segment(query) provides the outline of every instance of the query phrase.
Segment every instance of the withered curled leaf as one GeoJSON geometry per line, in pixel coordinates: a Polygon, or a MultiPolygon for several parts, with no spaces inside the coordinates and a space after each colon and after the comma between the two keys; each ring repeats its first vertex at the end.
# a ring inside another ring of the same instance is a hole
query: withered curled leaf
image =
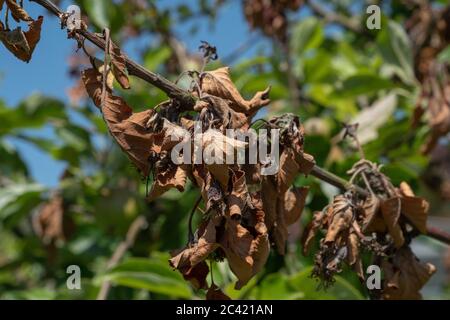
{"type": "Polygon", "coordinates": [[[35,232],[42,240],[46,244],[51,244],[60,241],[65,241],[72,231],[74,225],[72,220],[68,217],[64,207],[64,199],[60,196],[53,196],[48,202],[44,204],[33,219],[33,227],[35,232]]]}
{"type": "Polygon", "coordinates": [[[388,230],[393,240],[396,247],[398,248],[402,247],[405,241],[403,233],[399,224],[399,220],[401,211],[401,203],[400,198],[394,197],[389,199],[385,200],[381,203],[381,211],[388,230]]]}
{"type": "Polygon", "coordinates": [[[43,22],[43,18],[41,15],[37,20],[33,21],[33,19],[29,24],[29,29],[25,32],[22,31],[20,27],[19,27],[14,30],[5,30],[3,26],[0,21],[0,41],[4,44],[6,48],[10,51],[19,59],[23,61],[28,63],[31,59],[36,46],[40,39],[41,27],[43,22]]]}
{"type": "Polygon", "coordinates": [[[420,291],[424,285],[434,273],[436,269],[431,263],[423,263],[418,260],[409,247],[403,247],[397,251],[391,262],[385,261],[383,265],[383,268],[385,275],[382,298],[388,300],[406,300],[410,299],[415,300],[422,298],[420,291]]]}
{"type": "Polygon", "coordinates": [[[337,195],[334,199],[332,206],[332,212],[329,218],[329,225],[327,233],[325,239],[325,243],[331,243],[337,241],[338,237],[342,235],[343,232],[347,231],[350,227],[352,223],[354,218],[354,214],[353,209],[346,197],[342,195],[337,195]]]}
{"type": "Polygon", "coordinates": [[[309,189],[308,187],[304,187],[296,188],[298,187],[293,187],[285,193],[284,200],[284,211],[286,223],[288,225],[295,223],[300,217],[303,211],[308,193],[309,189]]]}
{"type": "Polygon", "coordinates": [[[232,101],[231,108],[236,111],[244,113],[247,115],[253,115],[261,108],[269,104],[270,102],[269,97],[270,87],[263,91],[257,92],[251,100],[245,100],[235,86],[230,77],[229,71],[230,71],[228,67],[224,67],[202,74],[201,83],[202,92],[232,101]]]}
{"type": "Polygon", "coordinates": [[[151,191],[148,196],[148,201],[153,201],[164,193],[173,188],[177,189],[181,192],[183,192],[187,177],[186,171],[180,166],[171,166],[166,170],[161,172],[157,171],[156,174],[156,179],[152,185],[151,191]]]}
{"type": "Polygon", "coordinates": [[[183,274],[183,278],[187,281],[188,281],[192,284],[194,288],[199,289],[206,289],[207,287],[207,282],[206,280],[209,273],[209,268],[206,262],[204,261],[203,261],[186,270],[183,274]]]}
{"type": "Polygon", "coordinates": [[[326,216],[324,211],[317,211],[319,212],[314,212],[312,220],[306,227],[303,234],[302,239],[303,249],[302,251],[305,256],[309,253],[309,250],[314,239],[318,231],[322,228],[325,221],[326,216]]]}
{"type": "MultiPolygon", "coordinates": [[[[219,247],[216,239],[217,235],[216,228],[220,226],[221,220],[220,218],[210,219],[207,225],[199,229],[199,238],[197,242],[188,246],[182,250],[173,254],[173,257],[169,261],[170,265],[174,268],[179,270],[184,276],[188,276],[192,274],[194,269],[198,264],[205,263],[204,260],[219,247]]],[[[203,282],[199,280],[199,287],[202,287],[203,282]]]]}
{"type": "Polygon", "coordinates": [[[250,279],[262,269],[269,255],[270,247],[267,233],[254,236],[236,220],[227,219],[225,230],[225,234],[221,242],[221,246],[224,251],[231,269],[238,279],[238,281],[234,288],[239,289],[246,285],[250,279]]]}
{"type": "Polygon", "coordinates": [[[245,207],[249,196],[248,193],[245,178],[245,171],[238,171],[233,173],[232,178],[232,190],[227,200],[229,217],[232,219],[240,219],[240,218],[245,207]]]}
{"type": "Polygon", "coordinates": [[[379,212],[380,204],[380,200],[374,195],[370,195],[364,202],[363,206],[364,214],[364,220],[362,224],[362,230],[365,231],[370,230],[374,230],[384,232],[385,228],[385,224],[381,221],[381,227],[379,226],[380,224],[376,222],[379,212]]]}
{"type": "Polygon", "coordinates": [[[112,68],[112,72],[114,76],[123,89],[130,89],[130,82],[127,74],[127,70],[125,60],[125,56],[120,49],[114,42],[110,41],[110,47],[109,52],[110,50],[112,68]]]}
{"type": "Polygon", "coordinates": [[[424,234],[427,232],[426,227],[427,220],[428,214],[429,204],[424,198],[414,196],[412,189],[403,181],[400,186],[400,191],[402,195],[401,200],[401,212],[413,225],[420,232],[424,234]]]}
{"type": "Polygon", "coordinates": [[[206,296],[206,300],[231,300],[231,298],[226,295],[221,289],[214,284],[212,284],[208,290],[206,296]]]}
{"type": "Polygon", "coordinates": [[[359,249],[360,244],[359,239],[356,233],[352,232],[349,236],[347,246],[347,253],[348,251],[347,258],[348,264],[353,267],[358,276],[361,280],[364,280],[364,274],[362,262],[360,256],[360,247],[359,249]]]}
{"type": "Polygon", "coordinates": [[[152,109],[133,114],[132,110],[124,100],[120,97],[113,95],[111,88],[107,88],[106,92],[105,105],[101,107],[102,89],[102,75],[97,69],[91,68],[82,72],[82,79],[88,94],[94,102],[97,107],[101,109],[104,118],[111,134],[119,145],[145,177],[149,174],[149,159],[154,141],[156,136],[147,130],[147,124],[154,112],[152,109]]]}
{"type": "Polygon", "coordinates": [[[204,118],[206,114],[212,115],[214,119],[213,122],[219,123],[219,129],[222,131],[229,128],[234,129],[247,129],[251,121],[251,117],[244,114],[236,111],[231,108],[231,102],[225,99],[211,95],[206,94],[202,98],[199,103],[196,104],[196,108],[203,108],[199,110],[202,118],[204,118]]]}

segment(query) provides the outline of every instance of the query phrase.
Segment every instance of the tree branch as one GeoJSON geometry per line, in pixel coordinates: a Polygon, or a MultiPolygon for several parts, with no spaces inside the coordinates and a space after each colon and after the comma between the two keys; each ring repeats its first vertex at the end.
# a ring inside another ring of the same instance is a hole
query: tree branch
{"type": "MultiPolygon", "coordinates": [[[[118,264],[127,251],[133,246],[140,231],[147,227],[147,222],[144,216],[138,216],[132,223],[129,228],[127,232],[125,240],[121,242],[114,252],[107,264],[107,270],[111,269],[118,264]]],[[[97,300],[103,300],[107,299],[108,294],[112,284],[108,281],[104,281],[101,286],[100,290],[97,297],[97,300]]]]}
{"type": "MultiPolygon", "coordinates": [[[[179,101],[182,108],[190,111],[195,103],[195,99],[188,91],[184,90],[162,76],[150,71],[127,57],[125,57],[126,66],[129,74],[137,77],[155,86],[163,91],[171,98],[179,101]]],[[[95,34],[83,29],[77,29],[75,32],[89,41],[102,50],[105,50],[105,40],[95,34]]],[[[40,5],[61,19],[64,12],[53,3],[47,0],[29,0],[40,5]]]]}
{"type": "Polygon", "coordinates": [[[324,18],[326,22],[332,23],[336,23],[342,26],[347,29],[356,33],[363,33],[364,30],[361,27],[358,21],[343,15],[330,11],[323,7],[318,3],[313,0],[305,0],[306,3],[315,15],[324,18]]]}

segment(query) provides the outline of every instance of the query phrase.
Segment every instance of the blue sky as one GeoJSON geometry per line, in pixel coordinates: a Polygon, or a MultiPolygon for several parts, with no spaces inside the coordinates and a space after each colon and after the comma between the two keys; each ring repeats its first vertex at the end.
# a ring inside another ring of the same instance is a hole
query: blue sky
{"type": "MultiPolygon", "coordinates": [[[[36,4],[26,2],[26,10],[34,17],[45,15],[41,40],[29,64],[20,61],[11,55],[4,47],[0,45],[0,99],[4,100],[8,106],[14,106],[29,95],[37,92],[67,101],[67,90],[72,84],[72,80],[67,76],[68,58],[74,49],[75,43],[68,39],[65,31],[60,29],[59,22],[56,18],[47,14],[43,8],[36,4]]],[[[243,15],[240,1],[234,0],[223,6],[213,29],[206,19],[201,21],[200,27],[197,33],[193,35],[189,34],[192,24],[184,24],[175,29],[178,38],[182,40],[191,52],[197,50],[200,40],[206,40],[214,44],[218,44],[219,53],[223,58],[240,46],[249,36],[248,27],[243,15]]],[[[11,141],[18,149],[29,166],[32,175],[35,180],[48,186],[55,186],[64,168],[64,164],[52,159],[38,149],[23,142],[13,140],[11,141]]],[[[132,58],[143,43],[132,43],[126,46],[127,55],[128,53],[132,58]]],[[[161,7],[170,7],[183,2],[179,0],[158,1],[161,7]]],[[[41,136],[50,136],[52,132],[50,126],[32,133],[41,136]]],[[[64,0],[63,5],[67,6],[70,2],[64,0]]]]}

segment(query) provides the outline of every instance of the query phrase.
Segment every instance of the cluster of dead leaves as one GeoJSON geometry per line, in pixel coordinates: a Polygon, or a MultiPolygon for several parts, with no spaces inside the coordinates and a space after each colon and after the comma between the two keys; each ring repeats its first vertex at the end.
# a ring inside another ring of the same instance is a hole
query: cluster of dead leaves
{"type": "Polygon", "coordinates": [[[284,43],[287,41],[287,19],[286,12],[289,10],[294,11],[298,10],[303,3],[303,0],[244,0],[244,10],[245,16],[249,24],[253,29],[257,28],[262,30],[265,35],[276,38],[284,43]]]}
{"type": "Polygon", "coordinates": [[[0,40],[8,50],[14,54],[19,59],[26,62],[30,61],[37,44],[40,40],[41,28],[43,21],[43,17],[39,16],[37,20],[32,19],[16,0],[0,0],[0,13],[3,13],[4,9],[6,12],[5,16],[8,17],[8,13],[10,13],[12,17],[17,23],[24,22],[28,23],[28,31],[22,31],[22,27],[18,26],[12,30],[9,27],[8,21],[6,19],[4,22],[0,21],[0,40]]]}
{"type": "Polygon", "coordinates": [[[422,198],[415,196],[409,185],[404,182],[397,189],[393,186],[387,177],[380,172],[378,166],[366,160],[361,160],[349,172],[352,176],[352,181],[363,185],[371,192],[366,196],[361,196],[352,189],[341,195],[336,196],[331,204],[322,211],[315,213],[313,219],[306,229],[303,237],[304,253],[306,254],[313,243],[314,237],[322,229],[326,236],[320,240],[320,248],[315,257],[315,264],[314,275],[325,281],[325,285],[333,281],[333,276],[342,270],[342,266],[344,262],[355,270],[362,282],[365,280],[363,264],[361,258],[361,254],[363,250],[371,254],[373,261],[382,267],[385,273],[384,285],[380,294],[382,299],[413,299],[420,298],[419,291],[435,271],[434,265],[420,263],[410,250],[409,245],[411,239],[419,234],[425,234],[429,203],[422,198]]]}
{"type": "MultiPolygon", "coordinates": [[[[129,88],[124,56],[114,44],[111,48],[111,64],[107,65],[93,61],[93,67],[82,72],[82,79],[87,92],[101,112],[112,136],[144,176],[153,175],[153,182],[147,200],[152,201],[174,187],[182,192],[188,179],[199,188],[205,206],[201,223],[185,248],[175,252],[169,263],[197,288],[208,288],[206,278],[209,272],[207,259],[220,260],[226,258],[231,269],[237,278],[236,288],[240,288],[262,269],[269,255],[271,243],[275,243],[279,253],[284,254],[288,226],[298,220],[305,203],[308,188],[290,188],[297,173],[308,174],[314,165],[313,157],[303,152],[303,129],[297,117],[291,115],[273,119],[267,125],[281,130],[281,156],[279,173],[274,176],[261,176],[261,169],[265,164],[259,163],[251,165],[226,164],[202,162],[196,165],[193,153],[190,163],[176,164],[170,157],[172,149],[181,141],[190,147],[194,145],[193,116],[182,112],[177,101],[169,100],[150,110],[134,113],[124,99],[113,94],[114,78],[124,89],[129,88]]],[[[225,136],[225,129],[236,129],[245,132],[249,129],[252,119],[258,110],[269,103],[268,95],[270,88],[257,93],[249,100],[244,99],[231,80],[228,67],[199,74],[199,86],[191,93],[199,99],[194,107],[204,131],[200,136],[201,150],[214,150],[216,158],[224,159],[239,149],[246,151],[247,143],[225,136]]],[[[206,295],[211,298],[224,297],[213,283],[206,295]]]]}
{"type": "Polygon", "coordinates": [[[406,27],[412,41],[414,50],[414,58],[416,75],[420,82],[422,87],[421,94],[416,105],[413,121],[413,126],[417,126],[423,114],[427,114],[427,120],[431,131],[428,139],[422,149],[423,153],[428,154],[434,149],[440,137],[445,136],[450,130],[450,83],[449,76],[450,66],[438,61],[438,55],[447,47],[450,42],[450,6],[438,9],[433,7],[431,3],[425,2],[420,2],[414,10],[411,17],[406,23],[406,27]]]}
{"type": "MultiPolygon", "coordinates": [[[[284,254],[288,226],[298,220],[303,209],[308,188],[290,188],[296,175],[300,173],[308,174],[314,165],[313,157],[303,152],[303,130],[297,117],[290,115],[270,120],[267,126],[281,129],[282,149],[279,174],[272,176],[261,176],[262,163],[244,165],[207,164],[184,166],[188,176],[200,189],[205,207],[202,223],[196,233],[196,237],[183,249],[174,253],[170,263],[198,288],[205,287],[208,267],[205,261],[209,258],[220,259],[226,258],[231,269],[238,279],[235,288],[240,289],[257,273],[262,269],[268,257],[271,243],[275,244],[280,254],[284,254]],[[260,191],[250,192],[248,188],[255,189],[260,191]]],[[[236,88],[230,77],[228,68],[221,68],[214,71],[204,73],[200,77],[200,98],[194,109],[200,113],[199,117],[208,129],[203,135],[203,148],[207,149],[210,144],[214,144],[214,149],[223,150],[223,160],[229,150],[246,147],[245,143],[230,140],[222,134],[229,128],[247,131],[252,118],[260,108],[269,103],[268,96],[269,89],[256,93],[252,99],[246,101],[236,88]],[[223,142],[225,147],[217,146],[223,142]]]]}

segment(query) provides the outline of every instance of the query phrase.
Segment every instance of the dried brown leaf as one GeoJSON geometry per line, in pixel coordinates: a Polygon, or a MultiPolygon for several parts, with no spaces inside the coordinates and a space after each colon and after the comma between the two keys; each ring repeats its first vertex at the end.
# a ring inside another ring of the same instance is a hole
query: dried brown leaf
{"type": "Polygon", "coordinates": [[[427,220],[429,207],[429,203],[424,199],[420,197],[416,197],[412,189],[405,181],[400,184],[399,190],[401,197],[401,212],[413,225],[420,232],[424,234],[427,232],[426,227],[427,220]]]}
{"type": "Polygon", "coordinates": [[[228,219],[226,224],[225,235],[221,242],[221,245],[224,251],[231,269],[238,279],[238,281],[234,288],[239,289],[246,285],[250,279],[262,269],[269,255],[270,248],[267,234],[259,234],[255,237],[245,228],[235,220],[228,219]]]}
{"type": "Polygon", "coordinates": [[[414,255],[409,247],[403,247],[397,251],[391,263],[387,261],[383,263],[383,269],[385,276],[382,298],[388,300],[417,300],[422,298],[420,291],[437,269],[432,264],[420,262],[414,255]]]}
{"type": "Polygon", "coordinates": [[[350,266],[353,266],[359,259],[359,239],[356,233],[352,232],[349,236],[347,244],[348,251],[347,258],[348,262],[350,266]]]}
{"type": "Polygon", "coordinates": [[[206,262],[204,261],[203,261],[191,267],[186,270],[183,274],[183,278],[187,281],[188,281],[192,284],[194,288],[199,289],[206,289],[207,287],[207,277],[209,273],[209,268],[206,262]]]}
{"type": "Polygon", "coordinates": [[[294,181],[295,177],[299,174],[300,167],[295,160],[295,155],[294,150],[290,148],[286,148],[280,156],[280,166],[279,171],[277,175],[277,186],[279,194],[283,194],[287,191],[294,181]]]}
{"type": "Polygon", "coordinates": [[[216,227],[220,225],[222,219],[211,219],[203,230],[199,230],[200,232],[199,238],[197,242],[191,246],[189,246],[178,252],[173,255],[169,262],[172,267],[177,269],[183,274],[189,274],[195,266],[201,263],[213,252],[219,247],[216,237],[217,237],[216,227]]]}
{"type": "Polygon", "coordinates": [[[298,188],[294,187],[287,191],[284,197],[284,213],[287,226],[295,223],[300,217],[303,211],[308,193],[309,189],[308,187],[302,187],[298,188]]]}
{"type": "Polygon", "coordinates": [[[400,216],[401,208],[401,202],[399,197],[395,197],[386,200],[381,203],[381,211],[389,232],[393,240],[396,247],[398,248],[402,247],[405,241],[401,228],[398,222],[400,216]]]}
{"type": "MultiPolygon", "coordinates": [[[[363,232],[374,229],[374,223],[378,215],[379,210],[380,206],[380,200],[374,195],[370,195],[365,201],[363,205],[364,215],[364,219],[362,224],[362,228],[363,232]]],[[[384,229],[381,231],[384,231],[385,227],[384,229]]]]}
{"type": "Polygon", "coordinates": [[[60,196],[54,196],[50,201],[43,205],[33,220],[33,227],[36,233],[46,245],[60,241],[65,241],[72,232],[74,227],[73,221],[68,217],[64,207],[64,199],[60,196]]]}
{"type": "Polygon", "coordinates": [[[414,197],[415,195],[411,187],[405,182],[401,182],[399,187],[400,191],[400,192],[403,196],[414,197]]]}
{"type": "Polygon", "coordinates": [[[24,32],[19,27],[12,31],[8,30],[4,30],[3,25],[0,25],[0,41],[4,44],[6,48],[10,51],[19,59],[26,62],[29,62],[36,47],[36,46],[40,39],[41,27],[43,22],[43,18],[41,15],[37,20],[30,22],[28,31],[24,32]]]}
{"type": "Polygon", "coordinates": [[[268,229],[271,230],[275,224],[277,213],[277,208],[278,196],[279,196],[276,185],[272,176],[263,176],[261,186],[261,198],[265,214],[265,222],[268,229]]]}
{"type": "Polygon", "coordinates": [[[325,239],[325,243],[330,243],[338,240],[338,238],[344,233],[348,231],[353,221],[354,217],[353,209],[349,204],[347,199],[343,195],[339,195],[334,198],[332,206],[332,212],[329,218],[329,225],[325,239]]]}
{"type": "Polygon", "coordinates": [[[235,111],[231,107],[230,101],[222,98],[210,95],[205,95],[200,102],[195,105],[197,109],[201,108],[201,118],[208,112],[214,115],[215,120],[219,122],[221,131],[228,128],[235,129],[248,129],[251,119],[251,117],[243,113],[235,111]]]}
{"type": "Polygon", "coordinates": [[[275,224],[271,230],[271,235],[274,241],[277,251],[280,255],[284,255],[286,250],[286,243],[288,236],[288,226],[284,212],[284,199],[277,198],[276,202],[277,204],[277,208],[275,224]]]}
{"type": "Polygon", "coordinates": [[[130,82],[128,77],[125,59],[125,56],[117,45],[111,41],[110,44],[110,52],[112,67],[112,72],[114,76],[123,89],[130,89],[130,82]]]}
{"type": "Polygon", "coordinates": [[[322,227],[326,216],[324,211],[316,211],[318,212],[314,212],[312,221],[308,224],[304,231],[302,238],[303,252],[302,250],[304,256],[308,255],[312,242],[315,237],[317,233],[322,227]]]}
{"type": "Polygon", "coordinates": [[[401,209],[402,213],[421,233],[426,234],[427,232],[427,219],[428,215],[429,203],[425,199],[418,197],[401,197],[401,209]]]}
{"type": "Polygon", "coordinates": [[[232,299],[225,294],[224,294],[222,290],[214,284],[212,284],[208,290],[206,296],[206,300],[230,300],[232,299]]]}
{"type": "Polygon", "coordinates": [[[212,175],[216,181],[218,181],[223,191],[224,191],[228,190],[229,174],[229,172],[228,165],[224,164],[211,164],[206,166],[208,170],[212,175]]]}
{"type": "Polygon", "coordinates": [[[184,191],[184,187],[187,179],[187,175],[185,170],[180,166],[173,166],[162,172],[157,172],[155,180],[153,184],[150,192],[148,196],[148,201],[150,202],[154,200],[169,190],[175,188],[182,192],[184,191]]]}
{"type": "Polygon", "coordinates": [[[232,190],[227,200],[229,218],[233,219],[240,219],[243,211],[245,207],[249,196],[246,183],[245,176],[245,171],[237,171],[233,172],[231,180],[232,185],[232,190]]]}
{"type": "Polygon", "coordinates": [[[133,114],[132,110],[124,100],[120,97],[114,96],[108,87],[105,98],[105,105],[101,107],[102,89],[102,75],[98,70],[91,68],[82,72],[82,79],[88,94],[94,102],[97,107],[101,109],[104,118],[111,134],[119,145],[144,176],[149,175],[149,158],[158,135],[150,133],[147,129],[147,124],[154,114],[155,111],[149,110],[133,114]]]}
{"type": "Polygon", "coordinates": [[[231,80],[228,67],[223,67],[212,71],[206,72],[202,75],[201,84],[202,92],[225,99],[232,101],[231,108],[235,111],[244,113],[247,115],[253,115],[261,108],[269,104],[271,102],[268,98],[270,87],[263,91],[257,92],[253,98],[248,101],[243,98],[231,80]]]}
{"type": "Polygon", "coordinates": [[[260,164],[250,164],[246,163],[241,165],[242,170],[245,172],[246,176],[246,181],[248,185],[258,184],[258,186],[261,182],[260,164]]]}

